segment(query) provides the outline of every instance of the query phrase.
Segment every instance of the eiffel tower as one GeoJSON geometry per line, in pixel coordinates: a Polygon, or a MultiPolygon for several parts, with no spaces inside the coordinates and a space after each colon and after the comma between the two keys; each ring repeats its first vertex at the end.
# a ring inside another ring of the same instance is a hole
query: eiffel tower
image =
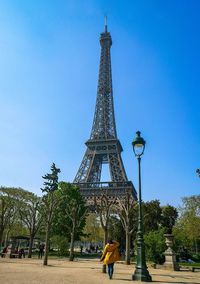
{"type": "Polygon", "coordinates": [[[92,129],[90,139],[85,143],[87,148],[79,169],[74,179],[73,183],[79,186],[81,193],[86,199],[88,204],[93,203],[93,199],[102,196],[102,194],[106,194],[111,201],[116,197],[123,198],[128,191],[134,199],[137,199],[135,189],[131,181],[128,181],[122,160],[121,153],[123,150],[120,142],[117,137],[116,126],[115,121],[113,99],[111,63],[110,49],[112,44],[112,39],[110,34],[107,30],[107,23],[105,23],[105,31],[100,36],[101,53],[100,60],[99,75],[97,93],[96,105],[92,129]],[[101,182],[101,176],[102,164],[109,164],[111,182],[101,182]]]}

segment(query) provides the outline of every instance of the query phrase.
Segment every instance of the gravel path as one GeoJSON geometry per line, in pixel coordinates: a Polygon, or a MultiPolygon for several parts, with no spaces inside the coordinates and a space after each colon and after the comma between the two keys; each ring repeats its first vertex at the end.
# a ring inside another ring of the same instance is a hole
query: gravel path
{"type": "MultiPolygon", "coordinates": [[[[43,266],[41,260],[35,259],[18,259],[0,258],[0,283],[3,284],[54,284],[102,284],[113,283],[124,284],[130,282],[137,284],[142,282],[132,281],[132,275],[134,271],[133,265],[127,266],[121,263],[116,263],[114,275],[112,280],[109,280],[107,274],[103,274],[101,271],[102,264],[97,260],[75,260],[74,262],[70,262],[67,260],[57,260],[49,259],[49,266],[43,266]]],[[[200,272],[190,272],[184,271],[178,272],[174,272],[158,269],[148,269],[152,277],[153,283],[170,284],[168,283],[200,284],[200,272]]]]}

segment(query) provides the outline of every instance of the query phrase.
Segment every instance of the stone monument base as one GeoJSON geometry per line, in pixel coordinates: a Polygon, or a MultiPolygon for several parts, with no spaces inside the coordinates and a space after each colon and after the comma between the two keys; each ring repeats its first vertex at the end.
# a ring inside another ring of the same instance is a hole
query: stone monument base
{"type": "Polygon", "coordinates": [[[163,269],[175,271],[179,271],[180,269],[180,268],[177,262],[176,261],[176,257],[175,253],[171,252],[173,253],[169,253],[165,252],[165,262],[162,266],[163,269]]]}
{"type": "Polygon", "coordinates": [[[173,235],[171,234],[165,234],[167,249],[164,254],[165,256],[165,263],[162,265],[157,265],[156,263],[155,268],[157,268],[164,269],[174,271],[178,271],[181,269],[176,261],[176,255],[172,248],[173,244],[173,235]]]}

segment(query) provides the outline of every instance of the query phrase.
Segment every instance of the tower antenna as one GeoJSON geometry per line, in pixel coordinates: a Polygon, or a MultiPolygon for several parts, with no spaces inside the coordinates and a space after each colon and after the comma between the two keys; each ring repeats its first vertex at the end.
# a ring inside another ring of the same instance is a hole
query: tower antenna
{"type": "Polygon", "coordinates": [[[107,15],[105,15],[104,20],[105,28],[105,32],[107,32],[107,15]]]}

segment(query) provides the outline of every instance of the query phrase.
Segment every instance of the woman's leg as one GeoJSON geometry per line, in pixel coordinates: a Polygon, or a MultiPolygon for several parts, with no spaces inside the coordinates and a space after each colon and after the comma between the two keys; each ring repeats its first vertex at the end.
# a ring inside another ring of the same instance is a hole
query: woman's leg
{"type": "Polygon", "coordinates": [[[110,279],[111,277],[111,264],[108,264],[108,273],[110,279]]]}
{"type": "Polygon", "coordinates": [[[112,263],[111,266],[111,280],[113,275],[114,269],[114,263],[112,263]]]}
{"type": "Polygon", "coordinates": [[[114,263],[110,263],[112,264],[108,264],[108,274],[110,279],[112,279],[112,277],[114,269],[114,263]]]}

